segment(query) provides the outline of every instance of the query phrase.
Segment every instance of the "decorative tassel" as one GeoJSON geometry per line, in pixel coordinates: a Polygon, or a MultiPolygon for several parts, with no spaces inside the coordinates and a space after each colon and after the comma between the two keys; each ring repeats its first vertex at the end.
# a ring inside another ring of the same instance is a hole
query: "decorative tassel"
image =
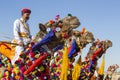
{"type": "Polygon", "coordinates": [[[73,69],[72,76],[72,80],[78,80],[79,76],[80,76],[81,68],[82,61],[81,58],[81,54],[73,69]]]}
{"type": "Polygon", "coordinates": [[[63,58],[63,60],[61,68],[60,80],[67,80],[68,70],[69,59],[68,58],[68,49],[65,45],[64,49],[63,58]]]}
{"type": "Polygon", "coordinates": [[[33,52],[40,49],[41,46],[48,43],[52,41],[53,37],[55,36],[55,32],[51,30],[41,41],[36,44],[32,46],[32,50],[33,52]]]}
{"type": "Polygon", "coordinates": [[[81,32],[80,33],[80,34],[84,34],[86,29],[83,27],[81,32]]]}
{"type": "Polygon", "coordinates": [[[60,18],[60,15],[56,15],[55,19],[57,22],[60,18]]]}
{"type": "Polygon", "coordinates": [[[72,58],[73,54],[75,54],[77,51],[77,44],[75,40],[73,40],[72,44],[71,49],[68,55],[69,58],[72,58]]]}
{"type": "Polygon", "coordinates": [[[98,71],[98,74],[103,75],[104,74],[105,62],[105,55],[103,55],[102,62],[100,67],[98,71]]]}

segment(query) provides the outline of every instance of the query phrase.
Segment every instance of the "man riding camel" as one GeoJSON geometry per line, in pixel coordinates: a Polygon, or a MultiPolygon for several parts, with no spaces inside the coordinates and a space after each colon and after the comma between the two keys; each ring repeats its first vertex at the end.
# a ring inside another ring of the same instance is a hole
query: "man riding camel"
{"type": "Polygon", "coordinates": [[[28,45],[31,41],[31,36],[29,28],[29,24],[27,22],[29,19],[31,12],[31,10],[26,8],[25,8],[21,10],[21,18],[14,21],[14,29],[13,27],[14,38],[13,42],[15,43],[15,41],[18,45],[16,47],[15,51],[15,55],[13,59],[12,60],[12,64],[14,64],[17,59],[18,59],[21,52],[24,51],[26,45],[28,45]]]}

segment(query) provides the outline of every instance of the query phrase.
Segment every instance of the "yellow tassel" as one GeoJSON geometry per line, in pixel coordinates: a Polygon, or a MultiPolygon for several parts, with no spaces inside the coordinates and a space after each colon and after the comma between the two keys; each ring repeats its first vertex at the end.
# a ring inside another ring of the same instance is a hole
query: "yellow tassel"
{"type": "Polygon", "coordinates": [[[63,58],[61,69],[60,80],[67,80],[68,70],[69,59],[68,58],[68,49],[65,45],[64,49],[63,58]]]}
{"type": "Polygon", "coordinates": [[[78,80],[78,79],[80,75],[81,69],[81,65],[82,61],[81,60],[81,56],[80,56],[73,69],[72,76],[72,80],[78,80]]]}
{"type": "Polygon", "coordinates": [[[103,56],[101,65],[98,71],[98,74],[103,75],[104,74],[105,62],[105,56],[103,56]]]}

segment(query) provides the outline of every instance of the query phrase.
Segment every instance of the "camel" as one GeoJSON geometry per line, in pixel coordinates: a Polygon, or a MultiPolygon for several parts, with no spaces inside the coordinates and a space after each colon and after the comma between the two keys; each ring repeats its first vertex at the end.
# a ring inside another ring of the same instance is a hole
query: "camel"
{"type": "Polygon", "coordinates": [[[75,16],[68,16],[66,17],[61,20],[54,22],[55,21],[50,21],[48,22],[44,25],[40,23],[39,26],[40,30],[36,35],[34,40],[32,40],[36,43],[37,42],[45,36],[49,31],[50,30],[54,30],[54,34],[55,34],[53,39],[48,43],[48,47],[49,49],[53,48],[58,45],[65,42],[63,41],[68,38],[69,38],[70,35],[71,37],[72,31],[72,30],[78,27],[79,27],[80,23],[77,17],[75,16]]]}
{"type": "MultiPolygon", "coordinates": [[[[70,61],[68,65],[69,65],[68,72],[69,73],[68,76],[68,80],[71,80],[72,76],[71,77],[73,68],[74,67],[73,64],[75,60],[75,55],[76,57],[79,53],[79,51],[86,47],[87,44],[92,43],[93,43],[95,39],[94,38],[93,34],[92,33],[88,31],[84,31],[84,32],[76,30],[74,32],[73,30],[73,35],[66,40],[67,47],[69,48],[74,40],[75,40],[76,44],[77,43],[76,47],[77,45],[76,49],[77,48],[76,52],[70,56],[72,57],[69,58],[69,62],[70,61]],[[81,33],[82,32],[82,35],[81,33]]],[[[61,50],[56,52],[55,51],[54,56],[50,63],[50,67],[52,71],[50,72],[51,74],[51,78],[54,79],[59,80],[61,71],[61,69],[62,63],[61,65],[63,53],[62,54],[61,50]]]]}
{"type": "MultiPolygon", "coordinates": [[[[95,51],[90,51],[92,52],[91,55],[92,53],[91,59],[83,62],[82,63],[83,66],[81,72],[79,79],[81,80],[88,79],[89,80],[93,75],[95,71],[97,64],[98,59],[105,53],[108,48],[112,46],[112,42],[110,40],[107,40],[103,41],[96,45],[94,45],[96,49],[97,48],[95,51]]],[[[95,43],[96,43],[96,42],[95,41],[95,43]]],[[[94,44],[94,43],[93,42],[93,44],[94,44]]],[[[92,44],[92,46],[93,46],[93,45],[92,44]]]]}
{"type": "MultiPolygon", "coordinates": [[[[46,23],[47,24],[44,26],[44,28],[46,28],[47,31],[47,28],[50,27],[52,30],[53,28],[56,29],[56,31],[53,32],[54,36],[53,34],[52,41],[50,42],[48,42],[47,46],[49,50],[53,50],[51,49],[62,43],[63,44],[65,39],[67,39],[70,35],[71,37],[71,33],[73,29],[78,27],[80,24],[80,23],[77,17],[73,16],[69,15],[71,16],[66,16],[68,17],[61,19],[63,20],[57,21],[56,22],[52,24],[50,22],[50,24],[52,26],[47,26],[49,23],[48,21],[48,24],[46,23]],[[61,30],[57,32],[57,31],[58,26],[60,29],[61,30]],[[53,44],[54,41],[55,44],[53,44]],[[61,25],[63,26],[60,26],[61,25]]],[[[41,28],[40,35],[41,33],[41,31],[45,33],[46,31],[43,30],[42,31],[43,27],[43,24],[42,27],[40,23],[40,30],[41,28]]],[[[41,36],[37,36],[40,38],[43,38],[45,35],[41,36]]],[[[4,51],[6,47],[6,45],[2,50],[4,51]]],[[[11,47],[8,48],[10,48],[9,52],[11,52],[11,47]]],[[[5,55],[3,55],[8,58],[10,57],[5,55]]],[[[20,57],[24,55],[25,54],[21,54],[20,57]]],[[[20,60],[16,61],[16,65],[17,63],[17,62],[20,60]]],[[[38,37],[34,38],[37,39],[37,38],[38,37]]],[[[20,58],[23,59],[23,58],[24,57],[20,58]]],[[[37,43],[36,41],[35,43],[37,43]]],[[[39,32],[38,33],[39,35],[39,32]]],[[[45,47],[44,48],[45,50],[45,47]]],[[[8,61],[9,63],[9,60],[8,61]]]]}
{"type": "Polygon", "coordinates": [[[115,74],[115,71],[120,67],[116,64],[109,66],[107,70],[107,73],[105,77],[105,80],[112,80],[112,76],[114,72],[115,74]]]}
{"type": "MultiPolygon", "coordinates": [[[[60,20],[61,19],[57,19],[56,21],[51,20],[45,24],[44,25],[40,23],[39,26],[40,30],[36,35],[33,41],[36,44],[31,44],[25,52],[22,52],[19,58],[15,63],[15,65],[11,67],[6,64],[7,70],[6,68],[5,73],[10,72],[9,77],[5,75],[4,74],[4,78],[10,79],[8,78],[19,79],[36,79],[47,80],[51,79],[52,76],[51,76],[53,72],[49,69],[53,66],[50,65],[52,64],[51,62],[52,58],[53,60],[57,58],[52,57],[54,56],[56,51],[62,50],[64,46],[67,46],[69,48],[74,41],[76,44],[75,48],[76,50],[72,55],[68,56],[72,67],[69,68],[70,70],[69,78],[67,79],[71,79],[71,72],[73,69],[73,65],[75,58],[79,53],[78,52],[85,48],[87,44],[91,43],[95,44],[94,47],[97,48],[93,51],[88,52],[91,54],[92,54],[91,59],[86,61],[82,62],[82,66],[80,72],[79,79],[82,80],[86,79],[90,79],[94,72],[94,68],[96,67],[98,58],[102,56],[102,55],[108,48],[112,46],[112,42],[108,40],[104,41],[101,42],[96,45],[94,41],[95,40],[93,34],[90,32],[84,29],[82,31],[72,30],[76,28],[80,25],[80,23],[77,17],[69,15],[69,16],[66,17],[60,20]],[[13,68],[12,70],[7,68],[13,68]],[[90,66],[90,62],[92,62],[91,64],[90,66]],[[58,49],[55,48],[58,47],[58,49]],[[89,67],[89,71],[88,69],[89,67]],[[13,75],[15,76],[12,76],[13,75]]],[[[62,58],[61,54],[59,59],[57,60],[61,60],[62,58]]],[[[52,71],[56,71],[56,72],[58,71],[54,70],[52,71]]],[[[9,62],[9,60],[6,61],[9,62]]],[[[59,56],[58,54],[57,56],[59,56]]],[[[57,68],[59,68],[58,66],[57,68]]],[[[58,78],[59,80],[59,77],[58,78]]]]}

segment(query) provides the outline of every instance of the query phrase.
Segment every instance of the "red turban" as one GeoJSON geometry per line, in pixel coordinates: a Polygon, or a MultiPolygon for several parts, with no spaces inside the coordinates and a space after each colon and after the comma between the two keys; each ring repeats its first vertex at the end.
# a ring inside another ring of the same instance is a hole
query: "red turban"
{"type": "Polygon", "coordinates": [[[26,8],[24,8],[20,11],[23,13],[31,13],[31,10],[26,8]]]}

